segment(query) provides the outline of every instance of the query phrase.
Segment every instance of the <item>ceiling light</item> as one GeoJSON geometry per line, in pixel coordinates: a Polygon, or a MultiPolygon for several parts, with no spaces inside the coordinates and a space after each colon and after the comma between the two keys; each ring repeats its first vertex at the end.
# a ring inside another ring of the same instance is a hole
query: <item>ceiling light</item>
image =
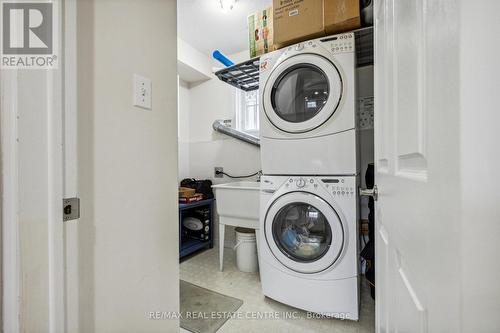
{"type": "Polygon", "coordinates": [[[219,0],[220,6],[222,11],[226,13],[227,12],[233,9],[237,0],[219,0]]]}

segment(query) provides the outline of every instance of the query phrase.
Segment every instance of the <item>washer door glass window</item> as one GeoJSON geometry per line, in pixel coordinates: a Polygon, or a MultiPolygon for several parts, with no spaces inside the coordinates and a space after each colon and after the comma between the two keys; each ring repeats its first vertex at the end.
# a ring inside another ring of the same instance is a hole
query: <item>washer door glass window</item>
{"type": "Polygon", "coordinates": [[[264,222],[265,240],[273,256],[283,265],[293,271],[301,273],[315,273],[323,271],[334,265],[341,254],[344,244],[344,231],[341,220],[337,212],[338,208],[334,208],[320,197],[310,193],[297,191],[285,194],[277,198],[268,208],[264,222]]]}
{"type": "Polygon", "coordinates": [[[280,75],[273,88],[271,94],[271,100],[272,106],[278,116],[283,120],[294,123],[299,123],[309,120],[318,114],[326,103],[328,99],[329,91],[329,86],[328,79],[323,71],[315,65],[309,64],[300,64],[290,68],[280,75]]]}
{"type": "Polygon", "coordinates": [[[340,74],[333,60],[314,54],[299,54],[286,59],[275,67],[266,79],[263,88],[261,101],[264,113],[269,121],[277,128],[283,131],[291,133],[305,133],[321,126],[336,112],[342,98],[343,84],[340,74]]]}
{"type": "Polygon", "coordinates": [[[273,222],[273,236],[280,250],[291,259],[301,262],[310,262],[315,261],[324,256],[329,249],[332,241],[332,232],[327,219],[320,210],[313,206],[305,203],[291,203],[280,209],[273,222]]]}

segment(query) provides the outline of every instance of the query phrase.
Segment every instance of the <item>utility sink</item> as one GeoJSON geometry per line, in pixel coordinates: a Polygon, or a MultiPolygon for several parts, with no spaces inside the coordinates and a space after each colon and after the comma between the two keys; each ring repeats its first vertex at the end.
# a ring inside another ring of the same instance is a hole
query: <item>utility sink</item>
{"type": "Polygon", "coordinates": [[[243,181],[216,185],[211,186],[215,191],[217,212],[219,216],[219,260],[220,270],[223,271],[223,257],[224,251],[225,229],[225,225],[255,229],[259,229],[260,183],[258,182],[243,181]]]}
{"type": "Polygon", "coordinates": [[[229,223],[226,224],[248,227],[248,223],[252,224],[252,227],[258,227],[259,213],[259,204],[260,182],[241,181],[237,182],[215,185],[211,187],[215,189],[217,208],[217,212],[220,218],[238,220],[245,225],[229,223]],[[254,220],[251,222],[243,220],[254,220]],[[253,222],[257,220],[257,224],[253,222]]]}

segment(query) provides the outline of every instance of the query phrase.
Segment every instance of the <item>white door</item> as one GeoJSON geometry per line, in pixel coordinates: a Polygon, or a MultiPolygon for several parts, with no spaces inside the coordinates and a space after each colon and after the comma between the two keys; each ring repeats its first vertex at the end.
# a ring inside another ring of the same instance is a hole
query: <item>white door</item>
{"type": "Polygon", "coordinates": [[[3,287],[5,292],[3,300],[4,315],[3,326],[5,332],[64,332],[64,274],[63,185],[63,151],[62,138],[63,128],[61,84],[61,69],[53,70],[2,70],[1,80],[2,90],[2,155],[4,170],[2,178],[4,196],[2,217],[3,239],[3,287]]]}
{"type": "Polygon", "coordinates": [[[170,332],[179,328],[176,320],[151,320],[153,311],[178,311],[178,225],[164,222],[177,219],[177,159],[173,153],[177,146],[176,88],[175,1],[120,1],[120,7],[106,1],[54,0],[57,35],[59,39],[59,68],[43,70],[1,70],[2,219],[3,257],[3,331],[11,333],[24,332],[170,332]],[[133,78],[137,72],[152,78],[157,94],[153,94],[151,111],[132,106],[133,78]],[[63,222],[63,197],[82,197],[81,219],[63,222]],[[127,22],[132,19],[141,24],[133,26],[107,24],[111,16],[127,22]],[[164,41],[150,44],[150,39],[164,41]]]}
{"type": "Polygon", "coordinates": [[[376,182],[379,194],[376,204],[376,332],[460,332],[460,246],[459,185],[460,147],[459,116],[459,13],[456,1],[418,1],[378,0],[375,6],[375,148],[376,182]]]}
{"type": "Polygon", "coordinates": [[[2,208],[3,300],[3,332],[75,332],[78,296],[75,292],[78,279],[76,270],[77,262],[77,252],[76,221],[63,222],[63,198],[76,197],[76,133],[75,36],[75,25],[76,5],[74,1],[66,1],[63,7],[61,1],[53,1],[54,35],[59,38],[59,43],[54,44],[58,58],[58,67],[54,69],[1,69],[1,113],[2,175],[3,193],[2,208]],[[63,14],[68,18],[66,33],[62,35],[63,14]]]}

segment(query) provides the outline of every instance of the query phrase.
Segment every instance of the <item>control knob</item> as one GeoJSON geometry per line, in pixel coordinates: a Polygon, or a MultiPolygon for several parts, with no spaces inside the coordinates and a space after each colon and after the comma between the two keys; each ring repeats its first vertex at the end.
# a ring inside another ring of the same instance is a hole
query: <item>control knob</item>
{"type": "Polygon", "coordinates": [[[306,180],[305,182],[304,178],[300,178],[296,180],[296,186],[299,188],[301,188],[305,186],[306,184],[306,180]]]}

